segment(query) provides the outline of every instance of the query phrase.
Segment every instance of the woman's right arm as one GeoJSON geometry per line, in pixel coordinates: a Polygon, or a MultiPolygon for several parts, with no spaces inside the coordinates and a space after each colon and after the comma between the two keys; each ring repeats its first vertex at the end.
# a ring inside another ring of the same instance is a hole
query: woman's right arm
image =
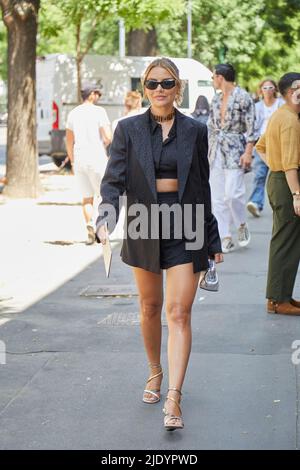
{"type": "MultiPolygon", "coordinates": [[[[100,191],[102,200],[98,208],[99,214],[96,223],[96,233],[98,234],[101,227],[107,222],[108,230],[110,234],[114,229],[119,217],[119,197],[125,192],[126,184],[126,157],[127,151],[126,138],[121,123],[119,122],[116,128],[110,150],[110,157],[108,161],[105,173],[101,183],[100,191]]],[[[103,235],[103,229],[101,229],[101,235],[103,235]]],[[[104,237],[100,236],[101,240],[104,237]]]]}

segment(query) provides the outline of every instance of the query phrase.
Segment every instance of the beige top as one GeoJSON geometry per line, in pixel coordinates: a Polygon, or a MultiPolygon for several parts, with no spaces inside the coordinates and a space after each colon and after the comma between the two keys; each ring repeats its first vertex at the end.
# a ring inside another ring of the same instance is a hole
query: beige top
{"type": "Polygon", "coordinates": [[[256,149],[258,153],[265,154],[267,164],[271,171],[286,171],[292,169],[298,169],[300,166],[300,121],[297,112],[292,109],[289,105],[286,104],[274,112],[269,121],[266,131],[259,140],[256,145],[256,149]]]}

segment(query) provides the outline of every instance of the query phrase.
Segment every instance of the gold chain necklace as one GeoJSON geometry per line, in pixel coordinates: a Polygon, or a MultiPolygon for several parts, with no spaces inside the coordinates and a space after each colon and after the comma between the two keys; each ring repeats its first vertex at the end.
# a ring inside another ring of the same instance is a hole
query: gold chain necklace
{"type": "Polygon", "coordinates": [[[159,122],[163,122],[172,120],[174,118],[175,114],[175,109],[173,109],[173,111],[169,114],[165,116],[161,116],[155,115],[150,111],[151,113],[151,115],[155,121],[159,122]]]}

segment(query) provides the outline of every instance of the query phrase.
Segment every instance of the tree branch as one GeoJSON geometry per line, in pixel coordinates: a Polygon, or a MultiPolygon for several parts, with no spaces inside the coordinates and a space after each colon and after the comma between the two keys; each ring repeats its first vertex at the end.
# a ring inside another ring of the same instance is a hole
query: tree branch
{"type": "Polygon", "coordinates": [[[94,18],[94,19],[91,26],[87,39],[86,47],[84,49],[80,54],[81,61],[88,52],[92,46],[94,41],[95,31],[96,25],[97,27],[98,18],[94,18]]]}
{"type": "Polygon", "coordinates": [[[76,51],[77,61],[81,61],[81,41],[81,19],[76,25],[76,51]]]}

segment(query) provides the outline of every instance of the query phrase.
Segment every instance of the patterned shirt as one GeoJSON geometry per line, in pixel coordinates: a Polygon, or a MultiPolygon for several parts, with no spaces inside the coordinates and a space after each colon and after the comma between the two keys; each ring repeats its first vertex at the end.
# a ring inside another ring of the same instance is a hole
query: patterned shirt
{"type": "Polygon", "coordinates": [[[228,99],[227,108],[224,118],[223,127],[221,127],[221,115],[222,93],[216,94],[212,100],[209,119],[207,124],[208,128],[209,146],[209,160],[211,165],[215,158],[218,146],[219,145],[223,163],[223,168],[230,169],[236,169],[240,168],[239,163],[241,155],[245,152],[246,143],[255,142],[254,128],[255,124],[255,106],[253,100],[247,92],[239,87],[235,87],[228,99]]]}

